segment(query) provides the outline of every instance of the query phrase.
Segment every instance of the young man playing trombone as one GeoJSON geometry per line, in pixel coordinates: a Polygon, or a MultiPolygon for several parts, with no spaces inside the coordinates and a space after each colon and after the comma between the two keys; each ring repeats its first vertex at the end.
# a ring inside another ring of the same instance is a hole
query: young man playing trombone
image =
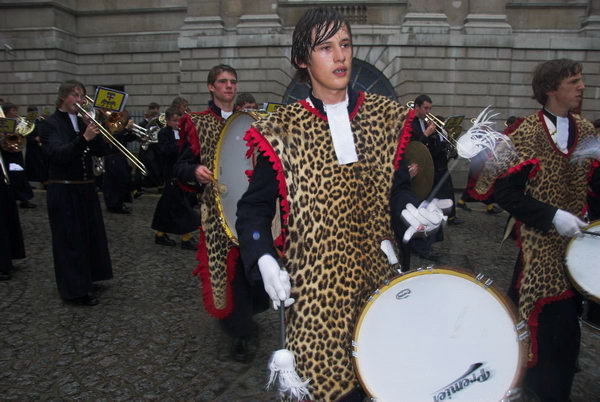
{"type": "Polygon", "coordinates": [[[78,114],[78,104],[84,102],[86,93],[85,88],[80,82],[72,80],[64,83],[59,88],[55,112],[41,123],[41,135],[44,153],[48,164],[49,174],[47,193],[47,203],[49,220],[51,229],[54,266],[59,294],[65,301],[90,306],[98,304],[98,300],[91,292],[93,282],[112,278],[112,267],[102,213],[96,190],[93,169],[92,156],[103,156],[110,150],[102,138],[98,138],[99,129],[94,123],[88,124],[78,114]]]}

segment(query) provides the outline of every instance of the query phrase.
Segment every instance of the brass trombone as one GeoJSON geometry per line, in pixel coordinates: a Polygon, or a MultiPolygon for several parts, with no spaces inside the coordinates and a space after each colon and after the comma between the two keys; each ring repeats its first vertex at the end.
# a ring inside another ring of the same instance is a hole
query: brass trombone
{"type": "MultiPolygon", "coordinates": [[[[10,181],[6,167],[4,164],[3,158],[1,152],[0,154],[0,166],[2,170],[4,180],[5,184],[9,185],[10,183],[10,181]]],[[[1,106],[0,108],[0,118],[5,118],[5,115],[3,110],[1,106]]]]}
{"type": "Polygon", "coordinates": [[[86,95],[85,103],[86,102],[87,109],[82,105],[76,102],[75,105],[80,113],[96,125],[103,137],[126,157],[135,167],[139,169],[142,175],[146,176],[148,173],[143,163],[121,143],[98,121],[96,119],[94,114],[92,114],[93,100],[86,95]]]}
{"type": "MultiPolygon", "coordinates": [[[[455,147],[456,146],[456,142],[453,137],[453,133],[448,133],[445,128],[445,123],[441,120],[431,113],[427,113],[425,120],[427,122],[433,122],[437,128],[440,135],[451,145],[455,147]]],[[[413,101],[406,102],[407,107],[414,110],[415,106],[413,101]]]]}

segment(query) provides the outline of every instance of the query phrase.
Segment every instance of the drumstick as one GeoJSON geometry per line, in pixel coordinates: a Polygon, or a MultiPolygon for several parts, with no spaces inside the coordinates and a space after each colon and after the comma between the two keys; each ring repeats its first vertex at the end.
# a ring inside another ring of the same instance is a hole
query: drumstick
{"type": "Polygon", "coordinates": [[[582,233],[585,234],[596,236],[600,236],[600,232],[594,232],[586,230],[581,230],[582,233]]]}

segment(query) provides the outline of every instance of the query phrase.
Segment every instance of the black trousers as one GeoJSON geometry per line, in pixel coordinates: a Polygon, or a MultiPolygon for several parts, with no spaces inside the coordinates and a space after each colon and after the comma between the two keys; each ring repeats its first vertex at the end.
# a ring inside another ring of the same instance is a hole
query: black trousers
{"type": "Polygon", "coordinates": [[[241,262],[236,267],[236,271],[235,276],[232,282],[232,287],[234,302],[233,310],[229,315],[220,321],[221,326],[230,337],[250,337],[253,333],[253,315],[267,310],[270,306],[270,299],[265,291],[262,281],[258,281],[254,286],[250,285],[245,275],[241,262]]]}
{"type": "Polygon", "coordinates": [[[537,337],[538,347],[538,362],[535,366],[527,370],[524,381],[524,386],[535,393],[539,397],[541,402],[568,401],[576,368],[576,364],[580,345],[580,329],[578,318],[581,307],[581,301],[579,297],[574,297],[550,303],[544,306],[538,318],[539,325],[537,337]]]}

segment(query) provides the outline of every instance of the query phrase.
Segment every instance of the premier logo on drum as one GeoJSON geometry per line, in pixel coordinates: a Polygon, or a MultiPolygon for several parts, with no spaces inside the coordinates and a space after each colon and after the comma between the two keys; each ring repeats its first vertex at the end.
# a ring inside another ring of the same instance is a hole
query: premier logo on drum
{"type": "Polygon", "coordinates": [[[448,385],[436,391],[433,397],[434,402],[442,401],[452,399],[453,395],[459,392],[473,384],[487,381],[491,376],[491,372],[484,367],[484,363],[475,363],[470,366],[466,373],[448,385]]]}

